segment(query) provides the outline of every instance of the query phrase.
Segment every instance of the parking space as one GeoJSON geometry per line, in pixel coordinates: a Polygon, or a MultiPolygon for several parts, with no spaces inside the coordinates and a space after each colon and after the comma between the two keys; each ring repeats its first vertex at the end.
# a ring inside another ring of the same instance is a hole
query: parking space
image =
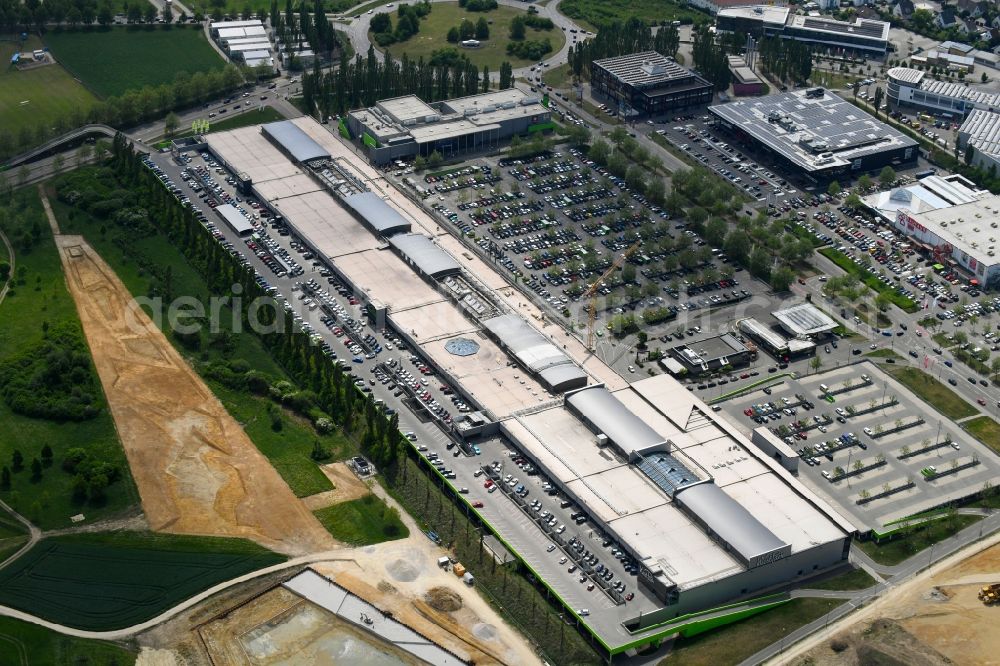
{"type": "Polygon", "coordinates": [[[767,428],[799,455],[797,476],[852,519],[860,530],[883,527],[888,523],[981,492],[984,482],[996,478],[1000,468],[995,455],[871,363],[862,363],[795,379],[787,378],[778,386],[723,403],[724,413],[748,435],[755,428],[767,428]]]}

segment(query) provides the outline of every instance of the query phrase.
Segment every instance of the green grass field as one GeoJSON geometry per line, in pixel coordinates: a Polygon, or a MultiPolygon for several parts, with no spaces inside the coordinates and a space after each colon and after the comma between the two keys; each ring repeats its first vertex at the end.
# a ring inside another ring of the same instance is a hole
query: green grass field
{"type": "MultiPolygon", "coordinates": [[[[232,416],[241,423],[255,445],[271,462],[297,496],[305,496],[331,489],[331,483],[309,456],[317,439],[337,459],[354,454],[358,447],[337,432],[321,436],[305,421],[283,409],[283,430],[276,432],[272,428],[266,411],[268,400],[248,393],[227,388],[209,379],[210,387],[232,416]]],[[[100,232],[105,223],[50,197],[53,208],[60,220],[64,233],[82,234],[113,269],[133,295],[148,294],[153,280],[145,266],[152,265],[170,269],[175,295],[192,295],[205,303],[210,296],[204,281],[179,250],[163,235],[147,235],[119,234],[116,230],[100,232]],[[128,254],[121,248],[128,247],[128,254]]],[[[253,334],[246,333],[233,336],[234,348],[228,356],[213,347],[205,346],[195,355],[182,347],[177,347],[199,372],[209,362],[239,359],[246,361],[250,368],[279,380],[288,380],[287,375],[264,348],[253,334]]],[[[232,317],[224,311],[225,318],[232,317]]]]}
{"type": "Polygon", "coordinates": [[[873,540],[855,542],[858,546],[876,562],[890,566],[896,565],[982,519],[982,516],[957,515],[952,518],[946,518],[930,521],[914,528],[912,532],[884,540],[878,543],[873,540]]]}
{"type": "MultiPolygon", "coordinates": [[[[19,70],[8,66],[11,57],[17,46],[11,42],[0,42],[0,62],[4,63],[0,74],[0,131],[16,137],[22,128],[51,127],[54,121],[74,109],[87,110],[95,101],[95,97],[59,65],[49,65],[29,70],[19,70]]],[[[27,50],[42,47],[37,38],[31,37],[23,48],[27,50]]]]}
{"type": "MultiPolygon", "coordinates": [[[[433,3],[433,10],[420,24],[420,32],[404,42],[392,45],[388,50],[398,59],[406,52],[412,60],[422,57],[428,60],[434,51],[448,47],[456,48],[478,66],[487,65],[492,73],[498,71],[501,63],[507,59],[514,68],[530,64],[529,60],[508,56],[505,49],[509,40],[509,26],[514,17],[526,13],[512,7],[502,6],[490,12],[467,12],[455,2],[433,3]],[[490,39],[484,41],[479,48],[467,49],[447,42],[446,35],[451,27],[460,25],[464,18],[474,23],[484,16],[490,23],[490,39]]],[[[526,40],[540,40],[548,37],[553,49],[546,58],[558,52],[565,42],[565,35],[557,28],[547,31],[539,31],[529,28],[526,32],[526,40]]],[[[394,26],[396,17],[393,13],[394,26]]]]}
{"type": "Polygon", "coordinates": [[[962,424],[963,428],[986,445],[1000,456],[1000,424],[990,417],[985,415],[970,420],[962,424]]]}
{"type": "Polygon", "coordinates": [[[336,539],[352,545],[368,545],[407,537],[410,533],[400,519],[397,512],[389,507],[377,496],[370,494],[358,499],[338,504],[313,512],[319,520],[336,539]]]}
{"type": "Polygon", "coordinates": [[[563,64],[546,70],[542,77],[543,83],[557,89],[568,88],[572,82],[572,74],[568,63],[563,64]]]}
{"type": "Polygon", "coordinates": [[[8,567],[0,570],[0,602],[57,623],[89,630],[109,630],[128,626],[149,619],[193,595],[218,583],[254,570],[285,561],[284,557],[244,540],[166,535],[149,533],[119,532],[111,534],[83,534],[45,539],[8,567]]]}
{"type": "Polygon", "coordinates": [[[736,664],[798,628],[823,615],[844,602],[840,600],[812,598],[798,598],[762,613],[730,625],[688,638],[681,637],[674,642],[672,652],[657,666],[717,666],[721,664],[736,664]]]}
{"type": "Polygon", "coordinates": [[[878,358],[892,358],[897,360],[904,358],[892,349],[886,349],[878,349],[866,353],[865,356],[873,357],[878,358]]]}
{"type": "Polygon", "coordinates": [[[21,522],[15,519],[0,508],[0,563],[4,562],[7,558],[21,548],[28,538],[27,530],[21,522]]]}
{"type": "Polygon", "coordinates": [[[113,643],[65,636],[37,625],[6,617],[0,617],[0,663],[4,666],[64,666],[71,665],[130,666],[136,662],[136,652],[113,643]]]}
{"type": "Polygon", "coordinates": [[[866,589],[876,584],[875,580],[868,572],[861,568],[857,568],[817,582],[810,582],[804,586],[809,589],[847,591],[866,589]]]}
{"type": "MultiPolygon", "coordinates": [[[[265,107],[261,109],[254,109],[219,119],[212,119],[208,133],[230,130],[256,124],[282,120],[286,118],[272,107],[265,107]]],[[[178,134],[179,138],[193,134],[190,128],[183,129],[178,134]]]]}
{"type": "MultiPolygon", "coordinates": [[[[47,529],[69,526],[72,515],[83,513],[88,522],[119,512],[139,501],[110,413],[105,410],[95,418],[75,423],[64,423],[14,414],[4,402],[0,403],[0,464],[9,465],[14,450],[21,450],[27,464],[39,454],[43,443],[48,443],[54,452],[54,466],[44,470],[41,481],[32,482],[27,469],[12,475],[12,490],[0,492],[1,498],[40,527],[47,529]],[[102,506],[80,505],[72,500],[73,476],[59,468],[65,451],[73,447],[84,447],[97,458],[117,465],[124,477],[108,487],[106,501],[102,506]]],[[[8,213],[0,216],[0,224],[10,239],[38,225],[41,240],[29,251],[17,251],[17,271],[25,270],[24,285],[17,282],[0,307],[0,362],[37,346],[43,341],[42,323],[47,322],[53,326],[66,322],[80,327],[73,300],[66,288],[58,255],[35,188],[17,191],[7,206],[0,205],[8,213]]]]}
{"type": "Polygon", "coordinates": [[[130,89],[138,89],[148,85],[155,86],[173,81],[179,72],[192,73],[222,68],[226,63],[208,43],[200,27],[175,27],[154,29],[117,27],[104,30],[51,32],[46,35],[45,42],[63,66],[100,96],[118,96],[130,89]]]}
{"type": "Polygon", "coordinates": [[[974,415],[978,412],[969,404],[950,389],[933,377],[916,368],[884,366],[883,368],[896,379],[923,400],[939,411],[949,419],[958,419],[974,415]]]}
{"type": "Polygon", "coordinates": [[[674,0],[563,0],[557,10],[592,32],[596,32],[596,28],[602,24],[617,20],[622,21],[634,16],[649,22],[658,24],[664,21],[684,20],[688,19],[695,23],[707,23],[711,21],[709,16],[674,0]]]}

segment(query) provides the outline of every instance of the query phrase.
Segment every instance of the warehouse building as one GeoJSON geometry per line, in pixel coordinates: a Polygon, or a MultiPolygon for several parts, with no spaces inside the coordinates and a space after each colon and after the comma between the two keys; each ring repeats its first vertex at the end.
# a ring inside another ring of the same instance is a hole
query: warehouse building
{"type": "Polygon", "coordinates": [[[271,43],[264,25],[261,20],[218,21],[210,23],[210,35],[234,62],[242,63],[252,67],[260,65],[273,66],[274,62],[271,43]]]}
{"type": "Polygon", "coordinates": [[[713,88],[712,84],[700,76],[684,68],[672,59],[653,51],[648,51],[593,61],[591,65],[591,88],[594,94],[610,99],[613,106],[618,106],[624,116],[641,114],[652,115],[677,111],[712,102],[713,88]]]}
{"type": "Polygon", "coordinates": [[[351,136],[359,141],[374,164],[384,164],[398,159],[429,155],[435,151],[446,157],[473,151],[500,147],[515,135],[523,135],[552,129],[551,114],[539,97],[528,95],[515,88],[428,104],[414,95],[378,101],[375,106],[350,112],[347,117],[347,127],[351,136]]]}
{"type": "Polygon", "coordinates": [[[929,112],[947,119],[963,118],[974,110],[994,110],[1000,107],[1000,93],[992,93],[969,87],[962,83],[935,80],[925,75],[923,71],[905,67],[893,67],[888,70],[886,93],[888,99],[894,107],[911,108],[929,112]]]}
{"type": "Polygon", "coordinates": [[[836,20],[827,16],[793,14],[788,7],[769,5],[732,7],[719,10],[717,17],[717,27],[718,31],[752,35],[758,39],[770,37],[799,41],[810,44],[815,52],[824,52],[840,54],[849,53],[881,59],[888,53],[890,23],[858,17],[850,22],[836,20]]]}
{"type": "MultiPolygon", "coordinates": [[[[390,186],[381,213],[407,220],[414,231],[399,230],[385,238],[395,226],[368,219],[376,204],[368,197],[339,194],[313,175],[323,164],[344,164],[340,188],[378,179],[380,173],[365,162],[351,161],[354,152],[307,116],[290,121],[310,142],[291,129],[249,127],[207,135],[208,147],[221,163],[245,172],[256,196],[284,217],[291,231],[354,292],[368,311],[377,304],[385,323],[471,407],[475,416],[464,435],[493,432],[533,462],[567,498],[577,503],[591,527],[615,539],[639,567],[634,599],[625,604],[621,594],[609,586],[604,590],[613,601],[580,618],[598,638],[607,657],[667,636],[663,622],[773,590],[841,565],[848,556],[852,528],[841,516],[673,378],[663,375],[628,383],[560,327],[536,328],[514,295],[505,294],[506,279],[475,256],[454,264],[465,247],[447,233],[428,239],[438,223],[390,186]]],[[[566,547],[568,536],[549,527],[529,534],[566,547]]]]}
{"type": "Polygon", "coordinates": [[[821,88],[813,88],[710,106],[709,110],[717,119],[717,124],[732,133],[737,141],[771,154],[788,168],[818,182],[827,182],[844,176],[853,177],[865,172],[876,172],[887,166],[897,167],[915,162],[919,153],[916,141],[878,120],[832,93],[821,88]]]}
{"type": "Polygon", "coordinates": [[[960,151],[965,151],[968,146],[972,146],[972,159],[971,164],[986,171],[992,170],[996,173],[1000,173],[1000,113],[977,109],[971,112],[958,131],[958,143],[960,151]]]}

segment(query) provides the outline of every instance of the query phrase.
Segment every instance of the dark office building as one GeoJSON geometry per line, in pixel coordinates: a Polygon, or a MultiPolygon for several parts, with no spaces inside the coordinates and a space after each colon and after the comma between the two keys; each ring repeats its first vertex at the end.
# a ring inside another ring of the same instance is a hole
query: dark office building
{"type": "Polygon", "coordinates": [[[591,68],[591,87],[595,94],[606,96],[612,100],[612,105],[620,105],[625,115],[643,114],[654,115],[711,103],[713,96],[713,85],[698,75],[682,67],[672,59],[653,51],[638,53],[593,61],[591,68]]]}

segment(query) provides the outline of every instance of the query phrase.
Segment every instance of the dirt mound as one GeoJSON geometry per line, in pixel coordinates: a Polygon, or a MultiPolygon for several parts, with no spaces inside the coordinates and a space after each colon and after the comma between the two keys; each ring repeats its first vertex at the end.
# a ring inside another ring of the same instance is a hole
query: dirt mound
{"type": "Polygon", "coordinates": [[[389,594],[396,594],[398,591],[396,587],[386,581],[382,580],[377,584],[377,589],[381,592],[389,594]]]}
{"type": "Polygon", "coordinates": [[[432,608],[444,612],[453,612],[462,608],[463,604],[461,597],[451,589],[439,586],[432,588],[425,594],[424,599],[432,608]]]}
{"type": "Polygon", "coordinates": [[[386,565],[386,569],[390,576],[400,582],[411,582],[417,579],[420,574],[420,570],[407,560],[397,559],[386,565]]]}

